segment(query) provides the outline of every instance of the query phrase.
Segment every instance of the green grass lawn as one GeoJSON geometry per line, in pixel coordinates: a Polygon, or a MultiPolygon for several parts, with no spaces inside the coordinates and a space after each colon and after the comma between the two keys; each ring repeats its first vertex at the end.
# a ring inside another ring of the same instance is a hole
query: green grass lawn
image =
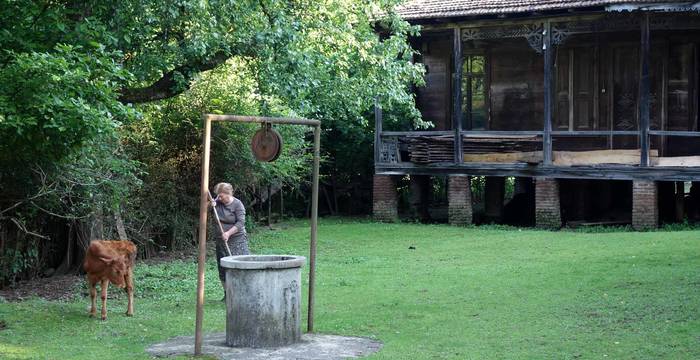
{"type": "MultiPolygon", "coordinates": [[[[384,348],[371,359],[700,359],[700,231],[656,232],[607,232],[603,233],[555,232],[484,227],[464,228],[441,225],[381,224],[353,220],[325,219],[319,226],[316,332],[370,337],[384,342],[384,348]]],[[[109,300],[108,321],[87,318],[88,298],[83,295],[71,302],[50,302],[37,299],[16,303],[0,303],[0,317],[8,326],[0,332],[0,359],[48,358],[53,359],[147,359],[146,346],[179,335],[193,335],[196,263],[180,261],[162,264],[137,266],[135,317],[125,318],[125,297],[120,293],[117,299],[109,300]]],[[[287,230],[258,232],[250,243],[254,252],[308,254],[308,228],[305,222],[292,222],[287,230]]],[[[208,332],[224,331],[225,311],[214,264],[210,257],[208,265],[204,329],[208,332]]]]}

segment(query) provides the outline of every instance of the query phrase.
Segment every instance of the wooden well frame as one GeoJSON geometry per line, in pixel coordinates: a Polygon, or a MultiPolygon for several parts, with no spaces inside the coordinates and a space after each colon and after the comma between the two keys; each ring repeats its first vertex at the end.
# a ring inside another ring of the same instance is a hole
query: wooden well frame
{"type": "Polygon", "coordinates": [[[211,141],[211,127],[213,122],[265,123],[284,125],[299,125],[313,127],[314,133],[313,167],[312,184],[311,223],[309,258],[309,276],[307,332],[313,332],[315,276],[318,212],[319,169],[320,155],[320,136],[321,124],[320,120],[307,119],[230,115],[203,114],[202,119],[204,125],[202,171],[200,195],[200,205],[198,239],[199,243],[198,266],[198,276],[196,306],[195,341],[194,355],[202,355],[202,332],[204,297],[204,278],[206,254],[206,238],[209,189],[208,190],[211,141]]]}

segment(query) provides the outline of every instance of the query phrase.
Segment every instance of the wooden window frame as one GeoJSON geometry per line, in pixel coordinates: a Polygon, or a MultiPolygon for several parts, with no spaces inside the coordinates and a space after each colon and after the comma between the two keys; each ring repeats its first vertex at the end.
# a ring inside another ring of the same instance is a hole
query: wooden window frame
{"type": "Polygon", "coordinates": [[[468,129],[467,131],[478,130],[486,130],[490,129],[491,117],[490,90],[490,62],[489,52],[485,49],[472,49],[463,51],[459,66],[463,69],[465,61],[472,56],[479,56],[484,59],[483,74],[475,77],[483,78],[484,88],[484,108],[485,120],[483,128],[474,129],[473,124],[472,107],[473,103],[471,81],[475,76],[469,71],[462,71],[460,81],[460,86],[466,79],[468,82],[466,89],[466,93],[462,94],[463,112],[463,118],[459,120],[463,122],[463,128],[468,129]]]}

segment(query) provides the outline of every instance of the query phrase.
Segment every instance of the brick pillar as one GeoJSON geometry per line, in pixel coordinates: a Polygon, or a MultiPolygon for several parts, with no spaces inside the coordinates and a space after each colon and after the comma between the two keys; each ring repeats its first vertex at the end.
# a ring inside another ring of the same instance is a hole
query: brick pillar
{"type": "Polygon", "coordinates": [[[395,178],[389,175],[374,175],[373,180],[373,215],[375,220],[380,221],[392,222],[398,220],[398,211],[397,207],[398,201],[398,197],[395,178]]]}
{"type": "Polygon", "coordinates": [[[454,175],[449,176],[448,191],[448,220],[451,225],[467,225],[472,223],[472,207],[470,181],[469,176],[454,175]]]}
{"type": "Polygon", "coordinates": [[[562,224],[561,217],[559,187],[558,179],[546,178],[535,178],[535,208],[536,226],[542,228],[560,228],[562,224]]]}
{"type": "Polygon", "coordinates": [[[409,199],[412,216],[422,222],[426,222],[430,220],[429,207],[431,188],[431,180],[430,176],[422,175],[411,175],[409,185],[410,195],[409,199]]]}
{"type": "Polygon", "coordinates": [[[658,207],[658,186],[656,182],[652,181],[641,181],[635,180],[633,183],[633,190],[632,225],[634,229],[638,230],[658,227],[658,220],[659,216],[658,207]]]}

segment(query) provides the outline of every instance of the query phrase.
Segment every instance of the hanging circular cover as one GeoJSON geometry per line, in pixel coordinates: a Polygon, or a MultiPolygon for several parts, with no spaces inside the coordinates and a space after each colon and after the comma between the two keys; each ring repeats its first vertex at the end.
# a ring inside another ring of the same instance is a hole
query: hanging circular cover
{"type": "Polygon", "coordinates": [[[260,161],[269,162],[275,161],[279,156],[282,150],[283,141],[280,134],[268,124],[257,131],[253,136],[251,144],[251,149],[256,159],[260,161]]]}

